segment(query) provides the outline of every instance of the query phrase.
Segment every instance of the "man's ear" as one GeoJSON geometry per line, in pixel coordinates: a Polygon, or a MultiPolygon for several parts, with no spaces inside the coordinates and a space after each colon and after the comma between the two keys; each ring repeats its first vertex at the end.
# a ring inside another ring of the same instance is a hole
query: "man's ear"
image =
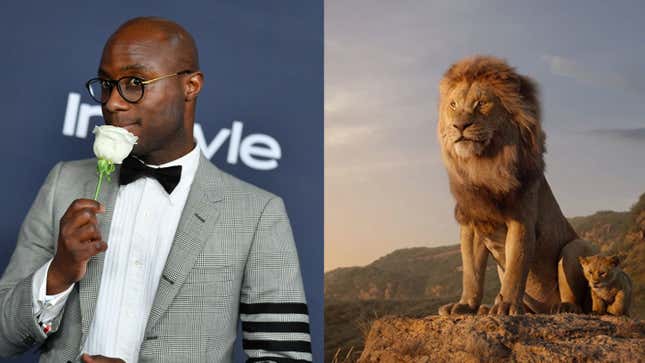
{"type": "Polygon", "coordinates": [[[185,84],[185,100],[188,102],[194,101],[197,97],[201,90],[203,83],[203,72],[197,71],[188,75],[185,84]]]}

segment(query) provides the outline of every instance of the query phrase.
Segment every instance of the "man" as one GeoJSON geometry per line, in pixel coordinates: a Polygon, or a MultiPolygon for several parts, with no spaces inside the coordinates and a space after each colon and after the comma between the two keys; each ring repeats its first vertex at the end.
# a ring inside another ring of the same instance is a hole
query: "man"
{"type": "Polygon", "coordinates": [[[281,199],[220,171],[201,155],[192,134],[197,97],[203,84],[194,39],[179,25],[161,18],[135,18],[122,25],[106,42],[97,77],[87,83],[91,94],[101,105],[106,124],[125,128],[139,137],[131,155],[113,176],[112,183],[105,184],[97,202],[91,200],[97,180],[95,159],[58,163],[49,174],[23,224],[14,253],[0,283],[0,356],[13,356],[40,345],[42,362],[82,361],[87,362],[226,362],[231,361],[238,316],[242,322],[244,337],[243,346],[251,361],[296,362],[312,361],[307,311],[297,256],[289,223],[281,199]]]}

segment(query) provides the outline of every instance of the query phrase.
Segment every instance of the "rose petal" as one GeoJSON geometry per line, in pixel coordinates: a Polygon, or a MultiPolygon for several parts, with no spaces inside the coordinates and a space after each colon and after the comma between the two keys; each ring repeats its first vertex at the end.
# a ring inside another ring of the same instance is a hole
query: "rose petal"
{"type": "Polygon", "coordinates": [[[105,125],[101,126],[95,126],[92,132],[95,134],[95,139],[93,147],[93,150],[97,158],[108,160],[115,164],[121,164],[123,160],[131,153],[132,149],[138,138],[127,130],[126,129],[109,125],[105,125]]]}

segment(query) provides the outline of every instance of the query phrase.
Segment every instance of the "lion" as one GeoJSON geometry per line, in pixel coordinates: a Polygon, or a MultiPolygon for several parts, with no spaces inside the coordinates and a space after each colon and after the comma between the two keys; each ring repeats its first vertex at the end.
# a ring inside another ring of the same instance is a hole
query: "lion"
{"type": "Polygon", "coordinates": [[[462,293],[460,300],[440,307],[439,315],[485,313],[500,315],[512,315],[526,313],[589,312],[591,303],[590,292],[577,257],[595,254],[595,249],[590,242],[580,239],[563,214],[544,175],[545,135],[541,127],[537,85],[529,78],[519,74],[503,60],[486,56],[475,56],[458,61],[448,69],[440,83],[438,134],[442,156],[448,175],[451,192],[456,200],[455,217],[460,226],[460,239],[463,268],[462,293]],[[491,308],[481,305],[486,266],[489,253],[496,262],[501,288],[491,308]]]}
{"type": "Polygon", "coordinates": [[[632,285],[631,280],[627,274],[619,267],[620,259],[618,256],[590,256],[586,257],[579,257],[579,261],[583,269],[585,277],[588,281],[591,290],[592,304],[592,314],[608,314],[617,316],[626,315],[628,316],[632,298],[632,285]]]}

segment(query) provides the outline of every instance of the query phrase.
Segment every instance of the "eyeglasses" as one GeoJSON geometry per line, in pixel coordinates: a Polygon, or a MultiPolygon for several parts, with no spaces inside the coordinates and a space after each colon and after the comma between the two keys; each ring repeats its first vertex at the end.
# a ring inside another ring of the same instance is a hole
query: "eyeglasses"
{"type": "Polygon", "coordinates": [[[130,76],[123,77],[117,80],[113,80],[98,78],[93,78],[86,82],[86,87],[91,97],[97,102],[103,104],[107,103],[113,89],[116,86],[118,92],[124,100],[130,103],[136,103],[142,99],[144,94],[144,86],[163,79],[184,74],[192,73],[192,70],[184,70],[179,72],[165,75],[148,80],[145,80],[138,77],[130,76]]]}

